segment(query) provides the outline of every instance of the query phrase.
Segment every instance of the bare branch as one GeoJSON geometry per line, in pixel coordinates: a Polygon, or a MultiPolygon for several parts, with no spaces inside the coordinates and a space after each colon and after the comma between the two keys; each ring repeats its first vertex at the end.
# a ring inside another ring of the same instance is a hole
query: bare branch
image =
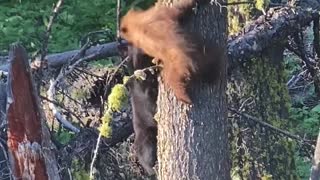
{"type": "Polygon", "coordinates": [[[292,76],[289,81],[288,81],[286,85],[287,85],[289,89],[293,87],[294,85],[295,87],[295,85],[301,78],[302,77],[305,75],[308,70],[305,70],[301,72],[297,75],[292,76]]]}
{"type": "Polygon", "coordinates": [[[319,70],[317,69],[313,59],[310,56],[306,50],[303,41],[303,35],[297,33],[294,37],[294,42],[296,43],[297,47],[297,49],[293,48],[292,45],[286,45],[287,49],[293,52],[297,55],[305,62],[306,66],[312,77],[314,82],[315,91],[319,98],[320,96],[320,83],[319,70]]]}
{"type": "Polygon", "coordinates": [[[99,137],[98,135],[96,146],[94,151],[94,155],[91,162],[90,167],[90,180],[93,180],[94,178],[94,164],[96,160],[98,154],[99,146],[100,148],[101,137],[102,137],[101,133],[99,133],[99,137]]]}
{"type": "Polygon", "coordinates": [[[63,2],[63,0],[58,0],[58,1],[55,6],[49,20],[43,40],[42,47],[40,53],[40,59],[36,58],[35,58],[34,62],[29,65],[33,68],[31,69],[40,69],[35,73],[34,74],[34,78],[36,79],[35,83],[36,85],[36,89],[39,91],[41,84],[43,73],[43,67],[46,66],[45,56],[47,55],[48,48],[48,44],[51,31],[52,27],[54,21],[58,15],[59,10],[63,2]]]}
{"type": "Polygon", "coordinates": [[[64,1],[65,0],[59,0],[56,4],[52,12],[52,15],[50,17],[49,22],[47,26],[46,32],[44,38],[42,46],[41,53],[40,61],[43,61],[47,53],[48,49],[47,50],[48,44],[48,43],[52,27],[53,23],[57,17],[58,15],[59,10],[64,1]]]}
{"type": "Polygon", "coordinates": [[[268,123],[267,123],[260,119],[252,116],[248,114],[240,112],[232,108],[228,108],[230,111],[236,114],[244,117],[249,120],[251,120],[257,123],[274,131],[280,134],[285,135],[285,136],[298,141],[301,143],[311,144],[312,140],[307,140],[300,137],[296,135],[294,135],[289,132],[275,127],[268,123]]]}

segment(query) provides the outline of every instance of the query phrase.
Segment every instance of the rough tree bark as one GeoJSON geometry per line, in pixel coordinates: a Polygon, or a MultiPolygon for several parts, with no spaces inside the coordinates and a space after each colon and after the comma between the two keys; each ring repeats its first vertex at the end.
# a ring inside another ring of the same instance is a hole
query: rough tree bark
{"type": "MultiPolygon", "coordinates": [[[[206,179],[217,179],[226,180],[230,179],[230,173],[229,154],[227,125],[226,112],[226,64],[227,58],[225,52],[224,55],[225,63],[219,81],[214,84],[208,84],[200,82],[193,86],[190,92],[193,105],[189,106],[177,101],[171,91],[167,89],[160,82],[158,101],[158,110],[156,117],[158,124],[158,177],[160,180],[191,179],[208,180],[206,179]]],[[[208,4],[204,6],[201,5],[197,11],[196,15],[191,18],[190,23],[187,23],[186,28],[201,35],[204,44],[212,42],[219,45],[226,53],[226,47],[227,33],[226,29],[227,19],[226,8],[221,9],[217,6],[208,4]]],[[[163,3],[168,1],[162,0],[158,0],[163,3]]]]}
{"type": "Polygon", "coordinates": [[[10,50],[9,58],[10,62],[7,91],[8,96],[7,99],[8,104],[7,106],[8,128],[8,146],[9,156],[12,172],[14,179],[39,179],[43,180],[48,179],[60,180],[58,173],[57,163],[54,156],[51,151],[55,149],[50,145],[49,133],[46,129],[43,119],[43,113],[39,105],[39,100],[34,89],[26,52],[22,46],[18,45],[13,45],[10,50]]]}
{"type": "MultiPolygon", "coordinates": [[[[288,91],[286,87],[286,83],[287,79],[284,72],[283,57],[284,45],[288,38],[282,34],[290,34],[295,30],[294,24],[290,17],[296,16],[296,11],[284,7],[281,11],[279,10],[268,12],[267,18],[262,18],[254,27],[253,25],[246,27],[244,31],[238,34],[244,33],[247,34],[245,38],[235,38],[229,46],[239,47],[229,55],[245,59],[246,63],[240,63],[242,68],[237,68],[237,71],[233,71],[228,84],[229,106],[233,107],[240,111],[244,111],[261,118],[265,121],[281,129],[287,129],[292,126],[288,120],[289,100],[288,91]],[[274,35],[271,44],[266,37],[271,33],[274,35]],[[277,23],[275,22],[285,22],[286,26],[277,23]],[[271,23],[265,23],[267,19],[271,23]]],[[[266,178],[283,179],[296,179],[297,177],[293,155],[294,143],[286,138],[280,137],[269,129],[247,122],[240,117],[237,117],[232,126],[232,142],[233,178],[246,179],[262,179],[266,178]]],[[[312,10],[310,13],[300,14],[300,18],[309,17],[305,19],[312,20],[315,15],[312,10]]],[[[303,11],[301,8],[296,10],[303,11]]]]}

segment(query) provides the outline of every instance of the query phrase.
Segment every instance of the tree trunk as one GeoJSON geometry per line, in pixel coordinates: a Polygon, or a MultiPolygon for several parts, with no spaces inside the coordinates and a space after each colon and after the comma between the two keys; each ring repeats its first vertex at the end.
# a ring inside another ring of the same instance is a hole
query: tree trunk
{"type": "MultiPolygon", "coordinates": [[[[191,179],[197,179],[201,180],[216,179],[226,180],[230,179],[230,173],[228,135],[228,125],[226,117],[226,64],[227,58],[226,53],[223,53],[224,64],[220,79],[215,84],[201,83],[193,84],[190,93],[193,105],[189,106],[177,101],[172,92],[164,87],[161,81],[159,86],[158,109],[156,116],[158,123],[158,177],[160,180],[191,179]]],[[[227,30],[226,32],[227,16],[225,7],[221,9],[217,6],[208,4],[204,7],[200,6],[196,14],[185,27],[201,35],[204,44],[213,42],[226,51],[227,30]]]]}
{"type": "MultiPolygon", "coordinates": [[[[280,129],[290,130],[292,126],[288,118],[288,112],[290,105],[290,101],[286,84],[286,79],[283,62],[283,45],[279,45],[265,49],[259,58],[253,59],[247,63],[244,69],[240,72],[234,72],[228,85],[229,105],[239,111],[248,113],[252,115],[260,118],[264,121],[280,129]]],[[[233,128],[231,137],[233,140],[232,145],[233,173],[233,178],[246,179],[260,179],[272,177],[274,179],[297,179],[296,169],[294,159],[294,143],[287,138],[275,133],[270,129],[260,124],[253,123],[242,117],[236,117],[237,121],[233,121],[233,128]]]]}
{"type": "Polygon", "coordinates": [[[316,180],[320,179],[320,132],[319,132],[317,140],[316,148],[315,150],[313,159],[312,164],[311,171],[310,180],[316,180]]]}
{"type": "Polygon", "coordinates": [[[49,133],[46,128],[43,113],[39,105],[39,99],[34,88],[32,77],[30,71],[27,55],[23,47],[19,45],[13,45],[10,50],[10,56],[9,54],[10,63],[7,88],[8,100],[7,110],[8,124],[8,148],[9,156],[12,172],[14,179],[39,179],[44,180],[49,179],[56,180],[60,179],[59,177],[57,165],[54,154],[51,151],[55,149],[50,142],[49,133]]]}
{"type": "MultiPolygon", "coordinates": [[[[285,69],[283,56],[284,48],[283,44],[279,44],[268,48],[263,51],[261,60],[257,59],[261,63],[254,62],[254,70],[255,76],[252,80],[256,81],[256,87],[252,87],[252,91],[256,96],[254,105],[256,105],[256,116],[260,117],[268,123],[278,128],[289,131],[293,124],[288,120],[290,104],[290,98],[286,84],[287,80],[285,69]]],[[[256,127],[255,133],[257,138],[253,138],[255,143],[252,149],[257,149],[257,147],[261,148],[260,151],[254,151],[251,155],[255,154],[257,163],[261,164],[260,169],[262,177],[271,176],[275,179],[285,179],[289,180],[293,179],[297,179],[297,175],[294,157],[294,142],[293,142],[287,138],[275,133],[271,130],[267,128],[256,127]]]]}

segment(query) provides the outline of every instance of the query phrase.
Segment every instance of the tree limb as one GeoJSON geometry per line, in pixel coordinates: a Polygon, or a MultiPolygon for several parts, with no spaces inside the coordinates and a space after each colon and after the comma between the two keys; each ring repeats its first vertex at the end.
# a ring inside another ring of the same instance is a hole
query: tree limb
{"type": "Polygon", "coordinates": [[[240,112],[232,108],[229,108],[227,109],[234,113],[238,115],[242,116],[247,119],[250,120],[251,120],[267,128],[285,136],[289,138],[297,141],[302,143],[311,144],[312,140],[307,140],[300,137],[296,135],[292,134],[289,132],[278,128],[273,126],[270,124],[260,119],[245,113],[240,112]]]}
{"type": "MultiPolygon", "coordinates": [[[[91,47],[87,49],[84,55],[84,57],[88,60],[95,60],[116,56],[118,55],[118,51],[117,46],[118,42],[110,42],[112,43],[108,43],[91,47]]],[[[80,48],[79,50],[74,50],[60,53],[56,53],[48,55],[45,58],[48,64],[48,67],[52,68],[56,68],[60,67],[69,61],[69,60],[74,58],[80,52],[80,48]]],[[[0,70],[5,71],[9,70],[8,69],[8,65],[9,64],[5,63],[1,66],[0,65],[0,70]]],[[[0,56],[0,62],[8,62],[8,56],[0,56]]]]}
{"type": "Polygon", "coordinates": [[[255,57],[261,53],[265,49],[278,44],[282,44],[286,42],[289,35],[292,35],[300,31],[302,27],[309,25],[315,18],[319,16],[318,11],[310,9],[294,8],[285,7],[277,10],[271,9],[266,16],[262,16],[257,20],[248,26],[241,32],[235,37],[231,37],[228,42],[228,52],[230,63],[232,67],[245,62],[245,60],[255,57]]]}
{"type": "Polygon", "coordinates": [[[43,39],[43,42],[41,51],[41,55],[40,59],[42,62],[47,53],[48,49],[47,50],[49,38],[51,31],[53,23],[57,17],[59,12],[59,10],[62,5],[64,1],[65,0],[59,0],[56,4],[52,12],[52,15],[50,17],[49,22],[46,29],[45,35],[43,39]]]}

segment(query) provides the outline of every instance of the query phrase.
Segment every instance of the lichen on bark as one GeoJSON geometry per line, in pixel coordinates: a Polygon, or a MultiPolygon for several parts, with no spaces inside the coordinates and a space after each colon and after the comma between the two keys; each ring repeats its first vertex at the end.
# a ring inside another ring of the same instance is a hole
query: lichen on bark
{"type": "MultiPolygon", "coordinates": [[[[290,131],[291,124],[288,120],[288,113],[290,105],[290,99],[286,85],[286,75],[283,62],[283,52],[284,48],[280,45],[275,47],[271,47],[263,52],[261,56],[247,62],[242,69],[233,74],[228,85],[229,104],[234,108],[260,118],[264,121],[278,128],[290,131]]],[[[270,130],[258,124],[255,124],[246,119],[237,116],[237,120],[233,120],[232,133],[233,144],[232,149],[233,169],[234,175],[245,179],[248,178],[297,179],[294,156],[294,151],[295,143],[289,139],[281,136],[270,130]]]]}

